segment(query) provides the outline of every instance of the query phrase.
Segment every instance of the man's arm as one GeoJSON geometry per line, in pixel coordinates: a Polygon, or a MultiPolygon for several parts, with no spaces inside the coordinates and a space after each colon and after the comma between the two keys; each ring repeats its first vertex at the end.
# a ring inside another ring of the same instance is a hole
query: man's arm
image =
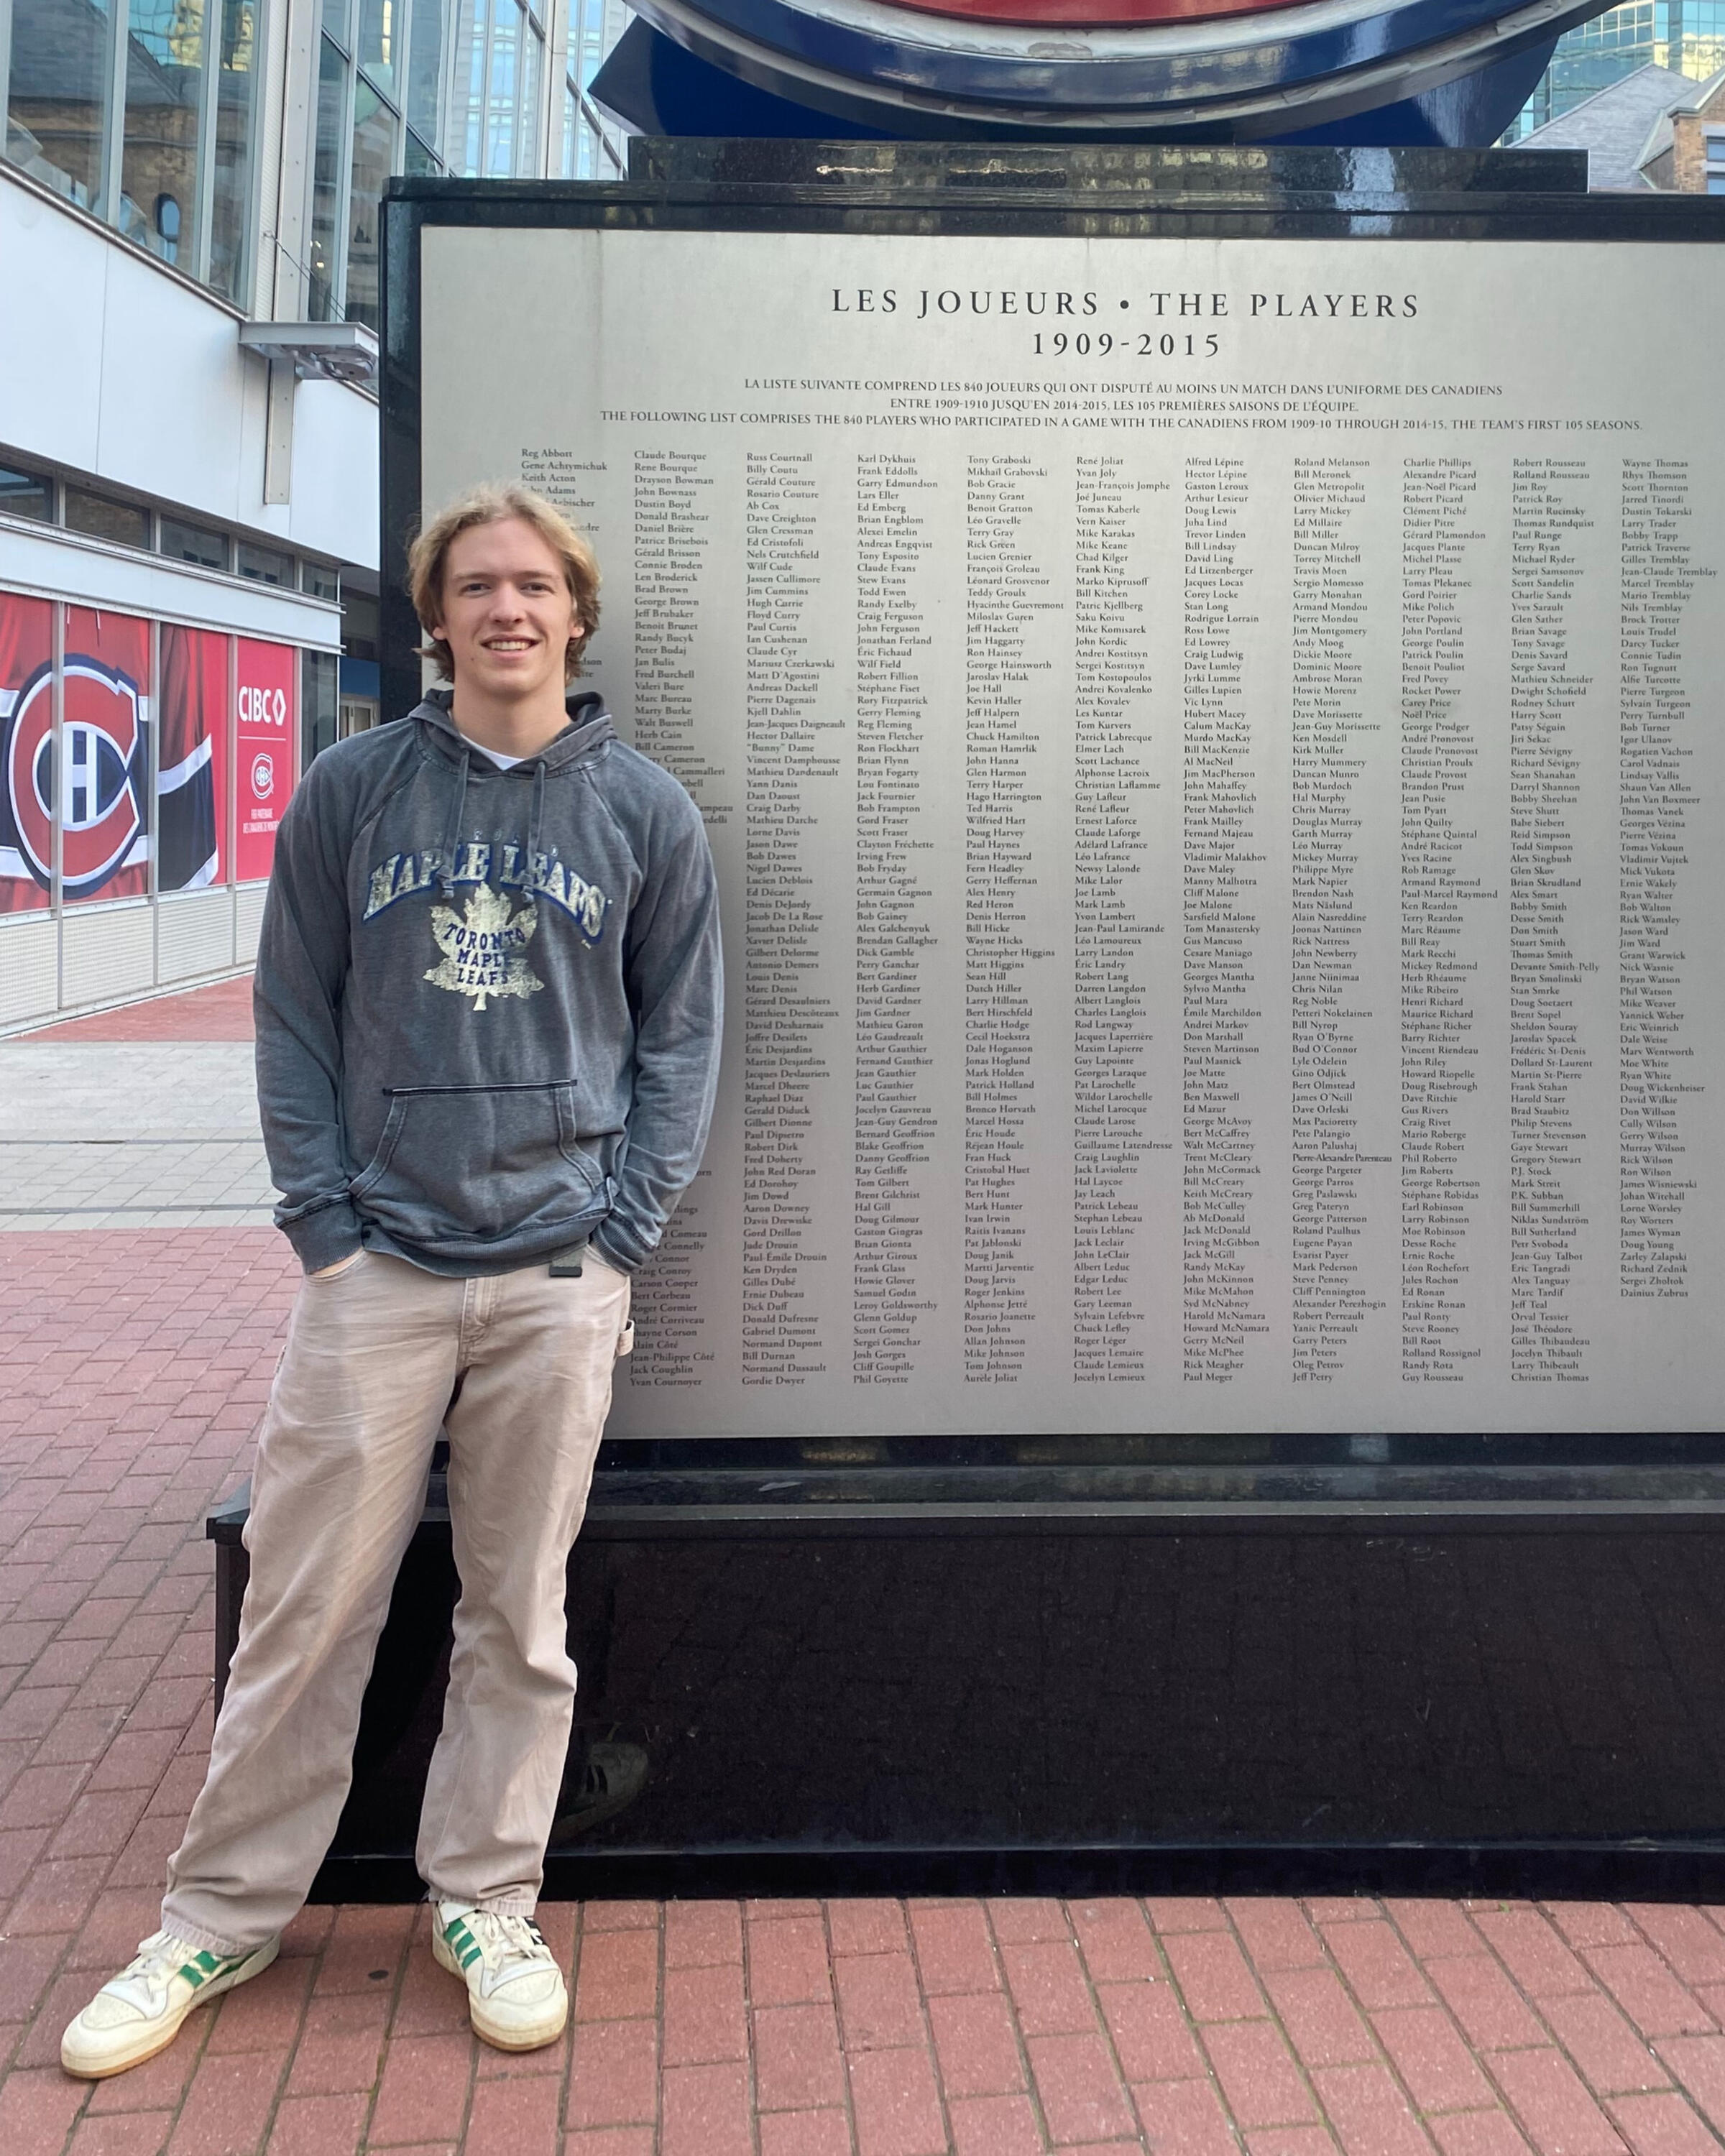
{"type": "Polygon", "coordinates": [[[700,1164],[711,1122],[717,1081],[722,1015],[722,978],[716,880],[699,810],[684,797],[675,814],[656,818],[646,880],[628,923],[624,958],[625,983],[636,1025],[634,1095],[612,1213],[593,1239],[607,1260],[631,1273],[655,1250],[672,1211],[700,1164]]]}
{"type": "Polygon", "coordinates": [[[341,1073],[340,1005],[350,958],[346,870],[351,817],[320,771],[321,759],[306,773],[281,822],[262,924],[254,989],[257,1084],[264,1137],[273,1178],[283,1196],[274,1214],[308,1272],[326,1269],[360,1249],[360,1225],[348,1194],[339,1102],[341,1073]]]}

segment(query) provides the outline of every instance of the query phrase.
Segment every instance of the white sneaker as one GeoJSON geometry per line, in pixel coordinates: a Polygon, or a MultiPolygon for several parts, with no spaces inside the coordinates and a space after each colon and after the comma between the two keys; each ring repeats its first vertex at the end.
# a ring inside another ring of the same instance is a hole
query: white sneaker
{"type": "Polygon", "coordinates": [[[189,2011],[262,1972],[277,1956],[280,1941],[274,1938],[255,1950],[226,1957],[194,1946],[166,1932],[159,1932],[141,1943],[136,1958],[104,1986],[65,2029],[60,2048],[64,2071],[80,2078],[104,2078],[143,2062],[170,2045],[189,2011]]]}
{"type": "Polygon", "coordinates": [[[569,2002],[563,1976],[536,1926],[526,1917],[483,1910],[456,1902],[443,1901],[434,1903],[432,1941],[434,1954],[439,1965],[465,1980],[470,1994],[470,2016],[475,2032],[491,2046],[507,2051],[530,2051],[555,2041],[566,2024],[569,2002]]]}

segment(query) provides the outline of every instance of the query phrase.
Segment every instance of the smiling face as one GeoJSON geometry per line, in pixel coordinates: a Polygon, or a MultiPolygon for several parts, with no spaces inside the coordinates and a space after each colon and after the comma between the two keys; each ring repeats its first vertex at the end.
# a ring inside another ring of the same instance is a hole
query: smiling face
{"type": "Polygon", "coordinates": [[[511,517],[466,528],[450,542],[444,565],[440,615],[432,632],[449,650],[459,706],[464,689],[496,703],[562,696],[571,639],[581,634],[574,600],[558,556],[531,526],[519,518],[511,517]]]}

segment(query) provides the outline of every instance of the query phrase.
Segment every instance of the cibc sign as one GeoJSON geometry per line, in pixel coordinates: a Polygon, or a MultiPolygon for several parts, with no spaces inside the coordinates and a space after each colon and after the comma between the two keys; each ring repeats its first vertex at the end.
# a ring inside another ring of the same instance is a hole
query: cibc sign
{"type": "Polygon", "coordinates": [[[238,876],[242,880],[262,880],[270,873],[277,829],[294,783],[296,704],[296,652],[292,647],[240,638],[238,641],[236,798],[238,876]]]}

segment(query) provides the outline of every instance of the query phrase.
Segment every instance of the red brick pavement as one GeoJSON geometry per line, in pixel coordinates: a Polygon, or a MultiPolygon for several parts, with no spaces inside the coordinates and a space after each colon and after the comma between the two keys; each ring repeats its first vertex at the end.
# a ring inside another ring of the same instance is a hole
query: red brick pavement
{"type": "Polygon", "coordinates": [[[558,2046],[511,2059],[473,2041],[460,1989],[430,1963],[423,1909],[308,1910],[267,1975],[193,2019],[168,2054],[94,2088],[65,2080],[54,2061],[63,2021],[153,1922],[161,1871],[200,1776],[209,1732],[213,1565],[200,1530],[205,1505],[241,1473],[293,1286],[287,1251],[268,1229],[0,1238],[0,2150],[30,2156],[1008,2156],[1163,2150],[1175,2156],[1678,2156],[1725,2148],[1725,1914],[1697,1908],[1317,1898],[611,1903],[546,1907],[543,1928],[576,1979],[572,2026],[558,2046]]]}
{"type": "Polygon", "coordinates": [[[46,1025],[21,1036],[30,1040],[66,1040],[95,1041],[241,1041],[253,1040],[252,977],[249,975],[176,993],[154,997],[110,1010],[46,1025]]]}

